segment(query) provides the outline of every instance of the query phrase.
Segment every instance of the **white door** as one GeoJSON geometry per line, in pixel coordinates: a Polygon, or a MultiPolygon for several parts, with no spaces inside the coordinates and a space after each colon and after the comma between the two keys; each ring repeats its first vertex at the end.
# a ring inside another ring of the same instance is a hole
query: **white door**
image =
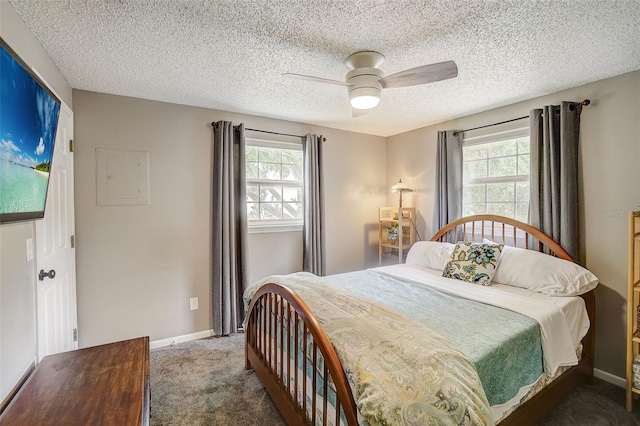
{"type": "Polygon", "coordinates": [[[47,355],[77,349],[77,324],[74,234],[74,183],[73,154],[70,147],[73,136],[73,112],[63,103],[61,109],[50,178],[44,219],[36,221],[36,263],[37,287],[38,361],[47,355]]]}

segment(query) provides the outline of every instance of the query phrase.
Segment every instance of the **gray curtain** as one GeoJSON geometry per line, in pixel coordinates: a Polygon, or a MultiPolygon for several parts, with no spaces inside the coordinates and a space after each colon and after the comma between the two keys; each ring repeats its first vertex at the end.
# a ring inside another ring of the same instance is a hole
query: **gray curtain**
{"type": "Polygon", "coordinates": [[[563,102],[560,106],[556,105],[546,106],[542,109],[534,109],[530,113],[531,166],[530,219],[531,224],[540,229],[559,243],[577,261],[579,251],[578,228],[578,192],[579,130],[582,105],[574,102],[563,102]]]}
{"type": "Polygon", "coordinates": [[[462,147],[462,133],[458,131],[438,131],[436,166],[436,184],[434,210],[433,233],[434,233],[450,222],[462,217],[462,198],[463,192],[462,177],[463,173],[462,166],[463,162],[462,147]]]}
{"type": "Polygon", "coordinates": [[[326,274],[325,241],[324,198],[322,136],[307,134],[303,143],[305,198],[303,244],[303,270],[322,276],[326,274]]]}
{"type": "Polygon", "coordinates": [[[245,169],[245,142],[244,125],[233,126],[231,122],[219,121],[214,126],[212,167],[213,171],[212,193],[212,297],[213,331],[216,336],[227,335],[238,331],[244,318],[244,311],[242,295],[247,285],[247,223],[245,169]]]}

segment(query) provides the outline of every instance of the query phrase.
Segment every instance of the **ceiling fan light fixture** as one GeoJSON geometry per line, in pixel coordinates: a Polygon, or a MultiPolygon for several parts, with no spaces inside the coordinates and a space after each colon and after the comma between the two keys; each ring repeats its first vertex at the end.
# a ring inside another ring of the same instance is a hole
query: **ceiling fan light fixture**
{"type": "Polygon", "coordinates": [[[356,109],[361,109],[363,110],[375,108],[380,102],[381,90],[376,88],[370,87],[359,87],[361,88],[356,88],[350,91],[349,95],[351,106],[356,109]]]}
{"type": "Polygon", "coordinates": [[[352,107],[352,117],[358,117],[379,105],[381,97],[382,88],[407,87],[431,83],[456,77],[458,73],[458,68],[454,61],[447,61],[414,67],[385,76],[380,68],[385,60],[384,56],[377,52],[371,51],[358,51],[347,57],[345,64],[350,71],[346,74],[344,82],[330,79],[291,73],[285,73],[286,76],[324,83],[346,86],[348,87],[350,103],[352,107]]]}

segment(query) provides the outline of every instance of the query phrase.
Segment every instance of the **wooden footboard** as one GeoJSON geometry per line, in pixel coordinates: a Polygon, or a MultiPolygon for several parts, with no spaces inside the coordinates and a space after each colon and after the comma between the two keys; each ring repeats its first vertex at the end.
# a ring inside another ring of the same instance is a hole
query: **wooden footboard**
{"type": "Polygon", "coordinates": [[[355,402],[344,371],[335,351],[318,322],[306,304],[293,292],[276,284],[267,284],[259,289],[254,296],[249,308],[245,333],[246,337],[245,352],[247,369],[253,367],[276,405],[289,425],[337,425],[342,424],[357,425],[355,402]],[[335,389],[335,401],[331,402],[328,397],[331,384],[335,389]],[[307,371],[313,372],[311,380],[307,378],[307,371]]]}

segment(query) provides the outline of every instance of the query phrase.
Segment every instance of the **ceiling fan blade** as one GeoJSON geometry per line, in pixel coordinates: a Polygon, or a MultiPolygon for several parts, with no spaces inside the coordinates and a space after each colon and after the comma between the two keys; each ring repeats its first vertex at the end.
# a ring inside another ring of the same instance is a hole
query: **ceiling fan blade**
{"type": "Polygon", "coordinates": [[[458,73],[458,68],[454,61],[443,62],[426,65],[402,71],[385,77],[381,79],[382,88],[404,87],[430,83],[457,77],[458,73]]]}
{"type": "Polygon", "coordinates": [[[292,73],[284,73],[281,75],[285,76],[305,80],[322,83],[326,83],[331,84],[345,86],[351,86],[351,84],[341,81],[334,80],[317,77],[298,74],[292,73]]]}
{"type": "Polygon", "coordinates": [[[366,114],[371,110],[369,109],[360,109],[352,108],[352,118],[356,118],[362,116],[366,114]]]}

